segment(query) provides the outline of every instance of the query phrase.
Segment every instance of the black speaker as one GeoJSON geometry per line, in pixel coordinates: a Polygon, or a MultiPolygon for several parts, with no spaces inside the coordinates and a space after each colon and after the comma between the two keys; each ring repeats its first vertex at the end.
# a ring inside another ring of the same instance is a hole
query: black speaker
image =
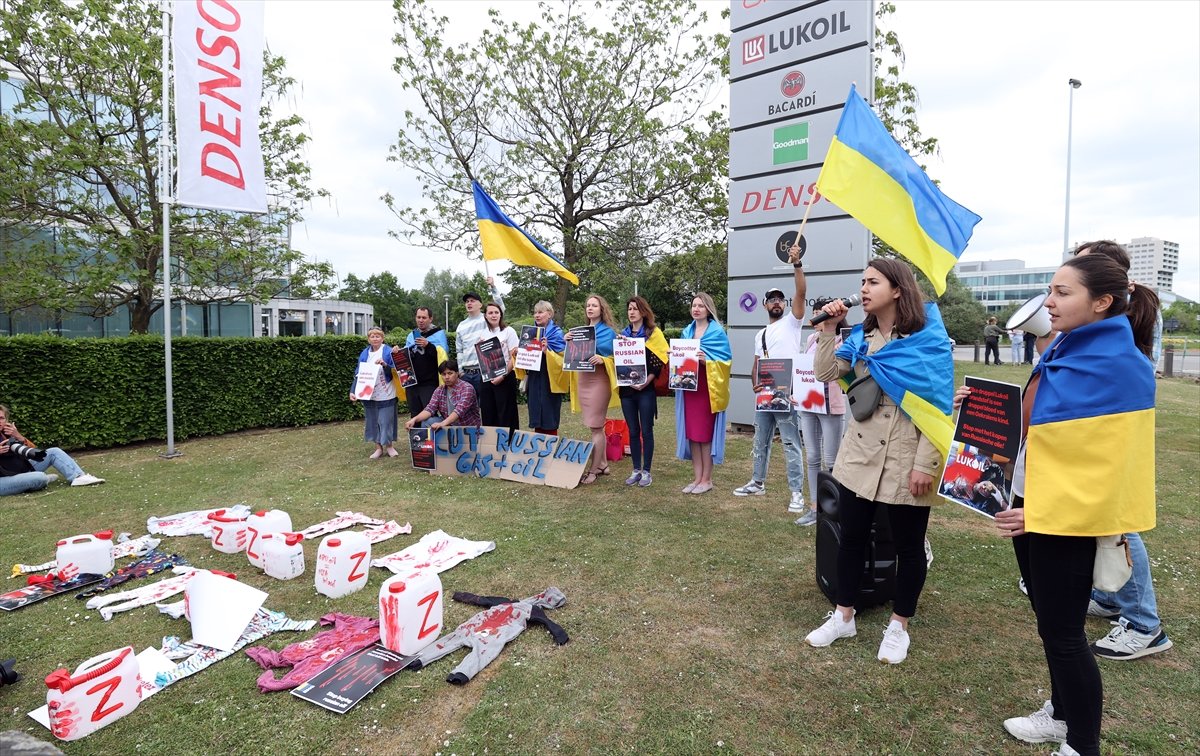
{"type": "MultiPolygon", "coordinates": [[[[836,604],[838,550],[842,539],[839,512],[841,507],[850,505],[855,495],[846,489],[828,472],[820,471],[818,479],[817,493],[818,515],[816,541],[816,581],[819,588],[831,603],[836,604]]],[[[897,558],[886,505],[878,505],[865,557],[858,597],[855,608],[859,610],[883,604],[893,599],[895,593],[897,558]]]]}

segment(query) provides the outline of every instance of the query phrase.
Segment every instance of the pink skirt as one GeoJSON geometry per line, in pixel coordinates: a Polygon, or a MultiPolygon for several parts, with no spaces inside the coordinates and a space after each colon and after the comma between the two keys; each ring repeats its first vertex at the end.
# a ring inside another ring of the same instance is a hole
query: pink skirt
{"type": "Polygon", "coordinates": [[[604,426],[608,407],[611,397],[611,390],[607,370],[601,365],[592,373],[584,372],[578,373],[579,402],[581,406],[583,421],[588,428],[600,428],[604,426]]]}
{"type": "Polygon", "coordinates": [[[685,430],[685,434],[688,442],[709,443],[713,441],[715,421],[715,413],[711,412],[706,369],[702,366],[698,371],[698,387],[696,391],[683,391],[685,430]]]}

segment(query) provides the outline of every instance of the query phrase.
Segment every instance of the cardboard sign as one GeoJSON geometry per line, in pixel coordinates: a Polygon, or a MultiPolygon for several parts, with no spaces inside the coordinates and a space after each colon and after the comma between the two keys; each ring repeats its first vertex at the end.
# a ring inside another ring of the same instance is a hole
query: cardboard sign
{"type": "Polygon", "coordinates": [[[591,372],[595,369],[590,360],[596,353],[595,327],[589,326],[571,328],[568,332],[569,338],[566,342],[563,369],[567,371],[591,372]]]}
{"type": "Polygon", "coordinates": [[[1011,480],[1014,460],[1019,450],[1021,431],[1021,407],[1020,386],[968,376],[964,382],[973,389],[960,408],[954,435],[938,490],[942,497],[993,519],[997,513],[1011,508],[1011,480]]]}
{"type": "Polygon", "coordinates": [[[700,365],[698,355],[700,348],[700,339],[670,339],[670,345],[668,370],[669,376],[668,385],[670,389],[693,391],[698,390],[700,365]]]}
{"type": "Polygon", "coordinates": [[[505,376],[509,371],[505,353],[505,347],[498,337],[492,337],[477,343],[475,348],[479,359],[479,364],[482,381],[488,381],[505,376]]]}
{"type": "Polygon", "coordinates": [[[531,325],[525,325],[521,328],[515,362],[515,368],[530,371],[540,371],[543,349],[541,341],[544,329],[531,325]]]}
{"type": "Polygon", "coordinates": [[[413,468],[427,470],[435,470],[435,457],[432,433],[429,428],[414,428],[408,431],[410,443],[410,450],[413,468]]]}
{"type": "Polygon", "coordinates": [[[800,354],[793,361],[793,396],[797,403],[797,410],[818,414],[828,414],[828,398],[825,384],[816,380],[814,364],[815,354],[800,354]]]}
{"type": "Polygon", "coordinates": [[[591,441],[580,441],[563,437],[490,426],[476,427],[451,426],[433,431],[435,458],[434,474],[450,476],[469,475],[563,488],[575,488],[589,463],[592,446],[591,441]]]}
{"type": "Polygon", "coordinates": [[[416,385],[418,382],[413,364],[410,348],[402,348],[392,353],[395,368],[396,378],[402,387],[407,388],[416,385]]]}
{"type": "Polygon", "coordinates": [[[616,382],[617,386],[633,386],[645,383],[647,376],[645,338],[616,336],[614,340],[614,355],[616,382]]]}
{"type": "Polygon", "coordinates": [[[371,399],[382,372],[382,366],[376,363],[360,362],[357,369],[354,393],[355,397],[361,400],[367,400],[371,399]]]}
{"type": "Polygon", "coordinates": [[[756,394],[755,406],[757,411],[787,413],[792,411],[792,382],[793,370],[791,358],[760,358],[757,363],[757,375],[755,381],[761,388],[756,394]]]}
{"type": "Polygon", "coordinates": [[[291,691],[292,695],[339,714],[347,712],[383,682],[403,670],[415,660],[416,656],[403,656],[384,647],[377,643],[337,662],[298,687],[291,691]]]}

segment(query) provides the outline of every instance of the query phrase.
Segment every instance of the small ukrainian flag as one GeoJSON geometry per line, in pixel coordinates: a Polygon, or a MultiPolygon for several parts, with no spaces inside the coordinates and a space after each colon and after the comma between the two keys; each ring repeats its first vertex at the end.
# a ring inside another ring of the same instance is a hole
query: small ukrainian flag
{"type": "Polygon", "coordinates": [[[492,198],[478,183],[473,181],[472,185],[483,256],[487,260],[507,259],[520,266],[530,266],[552,272],[578,286],[579,278],[566,268],[563,262],[552,254],[506,215],[492,198]]]}

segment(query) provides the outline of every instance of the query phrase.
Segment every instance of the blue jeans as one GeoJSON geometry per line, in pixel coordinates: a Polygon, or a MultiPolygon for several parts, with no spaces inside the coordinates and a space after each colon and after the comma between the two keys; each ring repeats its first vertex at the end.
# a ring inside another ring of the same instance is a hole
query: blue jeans
{"type": "Polygon", "coordinates": [[[789,489],[793,492],[803,492],[803,468],[802,452],[796,412],[779,413],[756,411],[754,420],[755,432],[752,454],[753,466],[752,480],[765,484],[770,455],[770,446],[777,427],[784,447],[789,489]]]}
{"type": "Polygon", "coordinates": [[[83,473],[75,461],[64,451],[56,447],[46,449],[47,455],[43,461],[31,463],[35,471],[0,478],[0,496],[12,495],[44,489],[48,484],[49,480],[44,472],[52,466],[56,468],[67,481],[71,481],[83,473]]]}
{"type": "Polygon", "coordinates": [[[822,468],[829,471],[833,469],[837,452],[840,446],[844,425],[844,414],[820,414],[801,411],[799,416],[802,438],[803,438],[809,489],[810,503],[815,507],[817,500],[816,490],[818,475],[822,468]]]}
{"type": "Polygon", "coordinates": [[[653,431],[654,420],[657,406],[657,397],[652,386],[644,390],[634,392],[629,396],[622,396],[621,401],[623,415],[629,429],[632,466],[634,470],[643,470],[649,473],[651,469],[655,445],[653,431]]]}
{"type": "Polygon", "coordinates": [[[479,398],[482,388],[482,377],[477,366],[469,370],[463,369],[459,376],[472,386],[475,391],[476,398],[479,398]]]}
{"type": "Polygon", "coordinates": [[[1118,592],[1092,591],[1092,599],[1106,608],[1119,610],[1121,615],[1135,631],[1145,634],[1157,634],[1162,624],[1157,613],[1156,596],[1153,584],[1148,556],[1144,543],[1139,533],[1127,533],[1126,537],[1129,547],[1132,564],[1132,573],[1130,578],[1118,592]]]}

